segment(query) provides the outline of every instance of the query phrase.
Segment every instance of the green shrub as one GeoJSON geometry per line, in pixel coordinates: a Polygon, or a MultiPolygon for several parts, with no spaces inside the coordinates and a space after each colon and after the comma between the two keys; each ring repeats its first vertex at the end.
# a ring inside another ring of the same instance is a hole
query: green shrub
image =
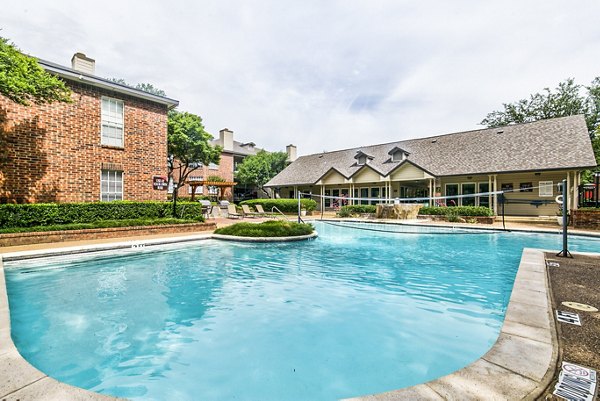
{"type": "Polygon", "coordinates": [[[376,213],[376,205],[347,205],[341,207],[338,213],[338,216],[343,217],[349,217],[355,215],[370,213],[376,213]]]}
{"type": "Polygon", "coordinates": [[[450,222],[458,222],[460,221],[460,217],[458,213],[458,211],[451,207],[450,209],[449,207],[446,213],[447,220],[450,222]]]}
{"type": "Polygon", "coordinates": [[[235,224],[215,230],[215,234],[248,237],[275,237],[298,236],[311,234],[314,230],[314,228],[311,224],[307,224],[278,220],[273,220],[257,224],[258,223],[239,223],[235,224]]]}
{"type": "MultiPolygon", "coordinates": [[[[0,205],[0,228],[45,226],[81,223],[90,223],[107,220],[148,219],[158,219],[172,217],[172,204],[167,202],[150,201],[146,202],[114,201],[111,202],[75,203],[53,204],[6,204],[0,205]]],[[[202,219],[201,206],[198,202],[178,202],[175,217],[185,219],[202,219]]]]}
{"type": "Polygon", "coordinates": [[[486,207],[468,206],[444,207],[431,207],[427,206],[423,207],[419,210],[419,215],[446,215],[450,212],[459,216],[492,216],[493,214],[492,210],[486,207]]]}
{"type": "MultiPolygon", "coordinates": [[[[298,205],[298,199],[271,199],[267,198],[265,199],[256,199],[248,200],[240,202],[240,205],[244,205],[244,204],[252,206],[258,204],[262,205],[265,211],[271,211],[272,207],[277,207],[281,212],[286,213],[297,213],[298,205]]],[[[316,201],[309,199],[300,199],[301,207],[309,212],[315,210],[317,205],[316,201]]]]}
{"type": "Polygon", "coordinates": [[[136,219],[114,220],[106,220],[89,223],[76,223],[56,225],[51,225],[28,227],[18,227],[4,228],[0,229],[0,233],[38,232],[43,231],[61,231],[87,229],[100,228],[122,227],[147,226],[173,224],[195,223],[200,220],[194,219],[159,218],[161,219],[136,219]]]}

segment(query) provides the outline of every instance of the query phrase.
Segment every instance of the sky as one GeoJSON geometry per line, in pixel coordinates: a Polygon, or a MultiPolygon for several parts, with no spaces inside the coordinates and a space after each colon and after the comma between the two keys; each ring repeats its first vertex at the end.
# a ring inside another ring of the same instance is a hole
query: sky
{"type": "Polygon", "coordinates": [[[304,1],[179,1],[175,0],[115,1],[55,0],[51,1],[3,0],[0,18],[0,36],[8,38],[27,54],[70,67],[71,55],[79,51],[96,60],[96,76],[122,78],[132,84],[146,82],[164,90],[169,97],[179,100],[179,110],[201,115],[207,131],[217,137],[221,128],[233,130],[235,141],[251,142],[270,151],[284,151],[287,144],[296,144],[301,155],[481,128],[480,121],[493,110],[570,78],[585,86],[600,74],[600,0],[527,0],[482,1],[478,0],[304,1]]]}

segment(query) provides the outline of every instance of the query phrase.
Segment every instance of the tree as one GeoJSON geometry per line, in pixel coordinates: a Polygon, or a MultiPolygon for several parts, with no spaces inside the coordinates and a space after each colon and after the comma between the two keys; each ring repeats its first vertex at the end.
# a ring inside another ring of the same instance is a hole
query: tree
{"type": "Polygon", "coordinates": [[[258,187],[265,193],[264,185],[287,166],[287,153],[283,152],[274,152],[270,153],[262,150],[255,155],[246,157],[238,167],[236,178],[241,184],[254,185],[258,187]]]}
{"type": "Polygon", "coordinates": [[[50,103],[55,101],[64,102],[71,102],[71,91],[62,80],[57,77],[46,72],[39,64],[35,58],[23,54],[14,44],[10,43],[8,39],[0,37],[0,93],[14,102],[24,105],[50,103]]]}
{"type": "MultiPolygon", "coordinates": [[[[541,93],[530,95],[529,99],[522,99],[516,102],[503,104],[503,110],[495,111],[488,114],[480,123],[489,127],[497,127],[517,123],[533,122],[538,120],[582,114],[585,116],[586,123],[596,158],[596,162],[600,165],[600,77],[596,77],[589,86],[584,87],[575,83],[574,79],[570,78],[558,85],[553,91],[546,87],[541,93]],[[584,88],[585,95],[581,95],[584,88]]],[[[584,175],[584,180],[590,177],[589,172],[584,175]]]]}
{"type": "Polygon", "coordinates": [[[207,165],[211,163],[219,164],[222,148],[218,146],[212,146],[209,141],[214,138],[205,131],[202,120],[199,116],[186,112],[179,112],[175,110],[170,110],[168,116],[168,172],[169,178],[173,183],[173,190],[174,212],[175,212],[177,193],[179,188],[183,186],[189,174],[198,169],[203,165],[207,165]]]}
{"type": "Polygon", "coordinates": [[[134,86],[127,83],[124,79],[120,78],[116,78],[112,77],[114,78],[109,78],[110,81],[133,88],[155,95],[163,97],[166,97],[166,92],[161,89],[155,87],[149,83],[139,83],[134,86]]]}

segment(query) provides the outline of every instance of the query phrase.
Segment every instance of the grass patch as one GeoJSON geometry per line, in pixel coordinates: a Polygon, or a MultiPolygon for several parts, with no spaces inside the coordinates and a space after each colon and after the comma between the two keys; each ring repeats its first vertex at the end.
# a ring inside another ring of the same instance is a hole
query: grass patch
{"type": "Polygon", "coordinates": [[[215,230],[215,234],[248,237],[276,237],[299,236],[310,234],[314,232],[314,227],[310,224],[305,224],[280,220],[275,220],[257,224],[255,223],[239,223],[235,224],[215,230]]]}
{"type": "Polygon", "coordinates": [[[174,224],[196,223],[200,220],[188,219],[164,218],[160,218],[158,219],[135,219],[113,220],[106,220],[89,223],[80,223],[60,224],[29,227],[13,227],[0,229],[0,234],[11,233],[33,232],[56,231],[62,231],[86,229],[121,227],[146,226],[174,224]]]}

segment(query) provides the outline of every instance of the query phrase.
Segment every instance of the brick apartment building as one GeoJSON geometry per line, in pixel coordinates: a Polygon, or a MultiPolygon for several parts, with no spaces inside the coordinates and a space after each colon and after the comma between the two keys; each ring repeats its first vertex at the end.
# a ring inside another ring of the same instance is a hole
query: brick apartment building
{"type": "Polygon", "coordinates": [[[0,151],[0,203],[69,202],[122,200],[165,200],[168,192],[159,186],[160,180],[167,177],[167,111],[178,105],[178,101],[154,95],[95,76],[95,61],[78,52],[72,57],[72,69],[39,59],[39,64],[49,72],[63,79],[72,90],[72,103],[56,103],[41,105],[21,106],[0,95],[0,141],[3,147],[0,151]]]}
{"type": "MultiPolygon", "coordinates": [[[[219,131],[219,138],[214,139],[211,144],[214,146],[221,146],[223,150],[221,154],[220,163],[202,167],[195,171],[188,177],[188,181],[200,181],[207,180],[212,176],[217,176],[229,182],[234,181],[238,166],[248,156],[255,155],[263,149],[256,147],[255,142],[243,142],[235,141],[233,137],[233,131],[225,128],[219,131]]],[[[268,194],[262,194],[253,186],[248,186],[239,184],[232,189],[227,187],[225,190],[224,197],[230,200],[240,200],[246,197],[264,197],[268,194]]],[[[203,196],[217,195],[217,188],[205,186],[196,186],[196,195],[205,195],[203,196]]],[[[293,162],[296,158],[296,146],[289,144],[286,148],[288,155],[288,159],[293,162]]],[[[178,192],[179,196],[191,195],[192,191],[192,187],[186,184],[178,192]]],[[[172,192],[171,186],[168,193],[172,192]]]]}

